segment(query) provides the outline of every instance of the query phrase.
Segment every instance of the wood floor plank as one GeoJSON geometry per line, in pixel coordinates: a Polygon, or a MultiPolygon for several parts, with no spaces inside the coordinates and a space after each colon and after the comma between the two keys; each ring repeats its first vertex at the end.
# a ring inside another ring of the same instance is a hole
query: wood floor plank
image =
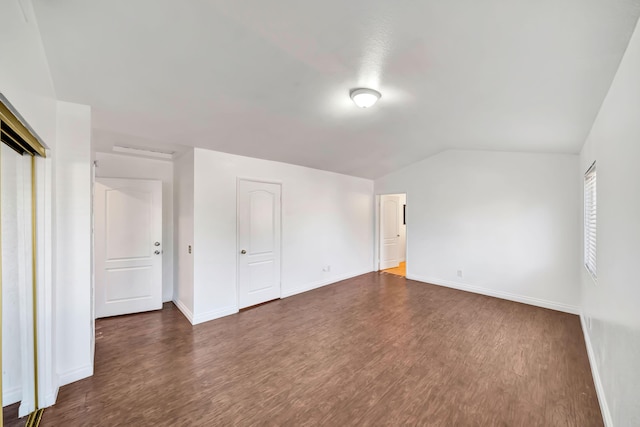
{"type": "Polygon", "coordinates": [[[18,414],[20,403],[14,403],[16,404],[9,405],[3,408],[3,417],[4,427],[24,427],[28,417],[18,418],[18,414]]]}
{"type": "Polygon", "coordinates": [[[602,426],[602,422],[578,316],[412,281],[391,274],[371,273],[193,327],[173,305],[167,304],[162,311],[98,320],[97,327],[95,376],[61,388],[57,405],[46,410],[42,426],[78,426],[305,425],[562,426],[602,426]]]}

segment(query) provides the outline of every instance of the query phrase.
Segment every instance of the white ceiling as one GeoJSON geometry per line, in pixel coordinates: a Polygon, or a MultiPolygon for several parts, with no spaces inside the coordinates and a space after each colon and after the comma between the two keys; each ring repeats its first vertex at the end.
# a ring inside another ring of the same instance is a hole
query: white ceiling
{"type": "Polygon", "coordinates": [[[280,161],[370,178],[378,177],[447,148],[573,153],[579,152],[614,75],[640,13],[640,0],[444,0],[400,1],[383,0],[263,1],[141,0],[33,0],[58,97],[63,100],[91,105],[94,110],[94,131],[105,145],[113,138],[121,144],[170,146],[185,145],[280,161]],[[370,110],[357,109],[348,97],[349,89],[365,86],[380,90],[383,99],[370,110]]]}

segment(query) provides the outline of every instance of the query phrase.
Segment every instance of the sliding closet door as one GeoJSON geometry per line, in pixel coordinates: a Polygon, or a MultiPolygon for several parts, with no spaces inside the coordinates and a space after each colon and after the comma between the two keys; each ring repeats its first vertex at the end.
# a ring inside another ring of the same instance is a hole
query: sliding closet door
{"type": "MultiPolygon", "coordinates": [[[[3,301],[0,305],[0,331],[2,335],[0,342],[0,396],[4,405],[20,402],[18,416],[30,415],[25,423],[30,426],[37,426],[41,419],[43,409],[39,408],[38,357],[37,332],[38,318],[36,289],[38,285],[35,274],[38,265],[36,254],[36,190],[35,186],[36,168],[35,156],[46,157],[45,147],[25,121],[0,92],[0,255],[0,295],[3,301]]],[[[0,417],[0,427],[3,425],[3,417],[0,417]]]]}
{"type": "Polygon", "coordinates": [[[20,414],[28,414],[35,409],[34,383],[33,311],[32,288],[33,279],[32,220],[31,156],[20,154],[4,144],[0,144],[1,241],[2,247],[2,373],[2,407],[21,402],[20,414]]]}

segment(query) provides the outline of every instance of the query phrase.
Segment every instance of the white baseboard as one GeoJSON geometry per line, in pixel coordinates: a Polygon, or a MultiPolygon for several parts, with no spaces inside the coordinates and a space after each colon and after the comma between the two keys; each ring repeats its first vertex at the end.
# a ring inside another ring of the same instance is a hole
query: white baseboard
{"type": "Polygon", "coordinates": [[[3,389],[2,396],[2,404],[1,406],[5,406],[14,404],[22,400],[22,390],[21,386],[19,386],[9,389],[3,389]]]}
{"type": "Polygon", "coordinates": [[[419,276],[407,274],[407,279],[445,287],[461,290],[503,299],[527,304],[573,314],[580,314],[579,307],[563,303],[552,301],[526,296],[491,289],[462,283],[419,276]]]}
{"type": "Polygon", "coordinates": [[[194,315],[192,311],[180,300],[174,300],[173,302],[176,306],[183,314],[189,321],[193,325],[195,325],[226,316],[237,313],[239,311],[237,306],[233,306],[225,307],[200,314],[194,315]]]}
{"type": "MultiPolygon", "coordinates": [[[[225,307],[204,313],[195,315],[179,300],[174,300],[173,302],[180,311],[182,312],[192,325],[196,325],[240,312],[238,306],[231,306],[225,307]]],[[[315,289],[324,286],[348,279],[371,272],[373,270],[367,270],[359,272],[336,277],[326,280],[310,283],[281,293],[281,298],[284,298],[315,289]]]]}
{"type": "Polygon", "coordinates": [[[284,290],[281,293],[281,298],[284,298],[309,291],[315,289],[345,280],[365,274],[374,271],[370,269],[341,276],[334,277],[330,279],[326,280],[318,281],[299,286],[292,289],[284,290]]]}
{"type": "Polygon", "coordinates": [[[240,312],[237,306],[230,306],[204,313],[194,316],[192,323],[194,325],[217,319],[223,317],[240,312]]]}
{"type": "Polygon", "coordinates": [[[68,385],[69,384],[91,376],[93,375],[93,365],[87,365],[64,373],[59,374],[59,382],[60,386],[68,385]]]}
{"type": "Polygon", "coordinates": [[[182,313],[188,320],[192,325],[193,323],[193,314],[192,312],[182,301],[174,299],[173,302],[174,304],[182,313]]]}
{"type": "Polygon", "coordinates": [[[605,426],[606,427],[613,427],[613,423],[610,411],[609,410],[604,390],[595,356],[590,337],[589,332],[584,315],[580,314],[581,325],[584,336],[589,361],[591,368],[592,374],[597,395],[605,426]]]}

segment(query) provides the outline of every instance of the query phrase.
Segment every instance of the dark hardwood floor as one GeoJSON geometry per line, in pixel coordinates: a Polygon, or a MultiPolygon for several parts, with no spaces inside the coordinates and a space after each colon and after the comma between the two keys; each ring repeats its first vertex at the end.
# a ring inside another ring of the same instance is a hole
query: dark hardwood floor
{"type": "Polygon", "coordinates": [[[61,388],[57,405],[46,410],[41,426],[134,426],[328,425],[537,426],[603,426],[578,316],[407,280],[390,274],[371,273],[193,327],[174,306],[167,304],[162,311],[100,320],[97,324],[96,372],[93,377],[61,388]]]}
{"type": "Polygon", "coordinates": [[[24,427],[28,417],[18,418],[18,412],[20,403],[14,403],[16,404],[9,405],[3,409],[3,417],[4,427],[24,427]]]}

